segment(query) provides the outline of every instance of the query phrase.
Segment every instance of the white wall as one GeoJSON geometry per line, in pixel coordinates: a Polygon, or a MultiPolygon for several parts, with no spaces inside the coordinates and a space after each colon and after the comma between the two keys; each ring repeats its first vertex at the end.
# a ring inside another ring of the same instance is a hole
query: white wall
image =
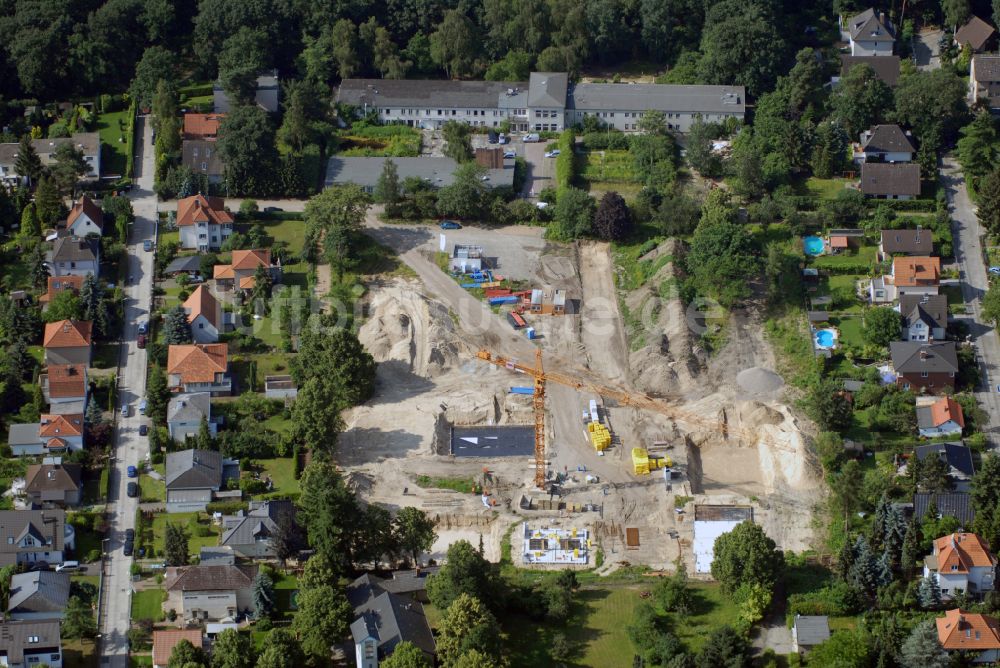
{"type": "Polygon", "coordinates": [[[851,56],[889,56],[893,55],[894,42],[878,42],[862,40],[851,40],[851,56]]]}

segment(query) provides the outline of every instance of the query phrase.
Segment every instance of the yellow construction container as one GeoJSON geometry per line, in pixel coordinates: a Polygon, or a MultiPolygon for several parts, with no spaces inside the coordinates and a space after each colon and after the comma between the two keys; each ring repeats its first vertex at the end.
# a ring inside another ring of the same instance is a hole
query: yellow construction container
{"type": "Polygon", "coordinates": [[[649,474],[650,470],[650,463],[647,451],[643,448],[637,447],[632,449],[631,453],[634,469],[634,473],[637,475],[649,474]]]}
{"type": "Polygon", "coordinates": [[[589,422],[588,429],[592,443],[596,450],[602,451],[610,447],[611,437],[610,431],[602,424],[595,422],[589,422]]]}

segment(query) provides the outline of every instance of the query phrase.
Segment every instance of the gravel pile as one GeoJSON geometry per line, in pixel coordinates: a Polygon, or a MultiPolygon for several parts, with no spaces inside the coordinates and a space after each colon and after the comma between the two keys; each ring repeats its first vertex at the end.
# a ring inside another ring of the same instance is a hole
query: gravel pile
{"type": "Polygon", "coordinates": [[[742,371],[737,376],[737,382],[741,389],[750,394],[762,394],[772,392],[781,388],[784,384],[782,378],[777,374],[772,371],[758,367],[753,367],[742,371]]]}

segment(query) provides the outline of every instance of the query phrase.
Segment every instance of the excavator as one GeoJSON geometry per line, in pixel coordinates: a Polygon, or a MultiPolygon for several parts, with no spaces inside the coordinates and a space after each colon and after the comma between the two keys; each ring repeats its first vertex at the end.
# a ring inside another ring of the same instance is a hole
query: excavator
{"type": "Polygon", "coordinates": [[[682,409],[664,400],[651,397],[645,394],[632,392],[620,387],[604,384],[558,371],[545,371],[541,349],[536,350],[534,367],[484,349],[476,353],[477,358],[493,365],[529,375],[534,379],[533,407],[534,411],[534,431],[535,485],[544,490],[546,477],[545,438],[545,390],[547,382],[553,382],[585,393],[598,394],[623,406],[630,406],[662,414],[690,427],[710,430],[721,434],[724,439],[735,438],[754,442],[761,437],[754,431],[731,426],[723,421],[703,417],[682,409]]]}

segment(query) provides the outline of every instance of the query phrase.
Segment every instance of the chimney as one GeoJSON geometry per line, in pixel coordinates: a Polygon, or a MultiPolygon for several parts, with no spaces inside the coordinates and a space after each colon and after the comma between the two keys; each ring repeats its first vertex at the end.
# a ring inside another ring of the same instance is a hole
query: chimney
{"type": "Polygon", "coordinates": [[[879,16],[879,21],[884,27],[887,23],[886,20],[886,16],[884,11],[880,11],[879,16]]]}
{"type": "Polygon", "coordinates": [[[921,350],[920,353],[920,358],[921,360],[925,360],[929,358],[929,353],[925,350],[921,350]]]}

